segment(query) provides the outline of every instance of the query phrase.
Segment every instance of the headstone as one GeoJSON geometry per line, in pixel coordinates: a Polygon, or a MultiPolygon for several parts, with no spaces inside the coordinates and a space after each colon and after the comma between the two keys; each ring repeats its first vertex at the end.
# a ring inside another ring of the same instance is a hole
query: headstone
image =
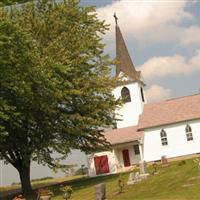
{"type": "Polygon", "coordinates": [[[95,200],[105,200],[106,198],[106,188],[105,183],[102,183],[95,186],[95,200]]]}
{"type": "Polygon", "coordinates": [[[133,172],[132,171],[129,175],[128,181],[133,181],[135,176],[133,172]]]}
{"type": "Polygon", "coordinates": [[[162,156],[161,158],[161,162],[162,166],[168,166],[169,164],[166,156],[162,156]]]}
{"type": "Polygon", "coordinates": [[[147,179],[150,174],[148,173],[144,174],[140,174],[140,179],[143,180],[147,179]]]}
{"type": "Polygon", "coordinates": [[[135,173],[135,178],[134,178],[136,182],[140,181],[140,173],[138,172],[135,173]]]}
{"type": "Polygon", "coordinates": [[[144,161],[140,161],[139,168],[140,166],[140,174],[147,174],[148,172],[147,171],[146,162],[144,161]]]}
{"type": "Polygon", "coordinates": [[[127,185],[133,185],[135,182],[134,178],[135,180],[135,175],[132,171],[129,175],[129,176],[128,180],[127,185]]]}
{"type": "Polygon", "coordinates": [[[146,170],[142,171],[147,173],[144,173],[140,174],[141,173],[137,172],[134,174],[135,173],[130,173],[129,176],[127,183],[127,185],[132,185],[143,180],[144,179],[146,179],[149,175],[150,174],[146,172],[148,171],[146,170]]]}
{"type": "Polygon", "coordinates": [[[132,185],[136,183],[141,181],[142,179],[141,180],[139,172],[134,173],[136,174],[132,173],[130,173],[129,178],[127,184],[128,185],[132,185]]]}

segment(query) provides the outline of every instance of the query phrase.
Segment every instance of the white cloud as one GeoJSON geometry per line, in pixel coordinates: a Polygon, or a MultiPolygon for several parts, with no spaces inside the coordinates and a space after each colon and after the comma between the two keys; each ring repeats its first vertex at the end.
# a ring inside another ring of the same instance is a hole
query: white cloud
{"type": "Polygon", "coordinates": [[[183,56],[181,55],[167,56],[163,57],[155,57],[151,58],[144,63],[143,65],[139,66],[145,79],[147,80],[151,80],[157,78],[162,78],[174,76],[185,75],[190,75],[190,74],[200,70],[200,50],[196,50],[196,55],[189,59],[187,59],[183,56]]]}
{"type": "Polygon", "coordinates": [[[183,20],[188,19],[190,20],[194,18],[192,14],[185,10],[188,1],[144,1],[130,1],[123,0],[119,1],[113,1],[113,3],[104,7],[97,9],[98,14],[99,18],[105,20],[107,24],[111,24],[111,29],[107,35],[106,34],[107,39],[113,38],[114,34],[114,24],[113,13],[116,12],[119,19],[119,23],[121,28],[126,36],[131,36],[131,38],[136,38],[137,41],[144,43],[167,42],[172,42],[180,40],[180,36],[183,32],[185,28],[180,25],[183,20]]]}
{"type": "Polygon", "coordinates": [[[181,44],[186,45],[200,44],[200,27],[196,26],[192,26],[186,29],[185,30],[183,34],[183,36],[181,40],[181,44]]]}
{"type": "Polygon", "coordinates": [[[192,57],[189,61],[189,65],[193,66],[190,68],[193,68],[193,72],[195,70],[200,70],[200,49],[196,51],[196,55],[192,57]]]}
{"type": "Polygon", "coordinates": [[[158,85],[154,84],[156,85],[152,85],[149,89],[146,90],[146,96],[148,103],[151,102],[157,102],[162,100],[167,99],[171,97],[171,90],[169,89],[161,87],[163,86],[158,85]]]}

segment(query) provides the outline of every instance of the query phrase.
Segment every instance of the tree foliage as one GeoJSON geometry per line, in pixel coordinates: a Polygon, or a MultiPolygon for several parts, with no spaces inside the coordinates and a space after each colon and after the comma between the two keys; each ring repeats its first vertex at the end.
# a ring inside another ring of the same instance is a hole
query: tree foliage
{"type": "Polygon", "coordinates": [[[33,0],[1,0],[0,5],[1,6],[8,6],[16,4],[22,4],[27,2],[31,2],[33,0]]]}
{"type": "Polygon", "coordinates": [[[31,191],[30,180],[30,164],[32,160],[53,167],[59,166],[59,158],[53,159],[52,152],[58,152],[62,159],[68,154],[71,148],[79,149],[87,153],[101,149],[109,146],[102,134],[103,129],[115,125],[115,110],[119,103],[114,98],[111,92],[116,84],[115,78],[111,78],[109,68],[110,63],[108,56],[104,55],[104,47],[100,35],[105,33],[107,26],[102,22],[97,19],[94,8],[90,7],[80,7],[77,1],[69,0],[62,3],[48,3],[44,1],[36,4],[30,3],[25,4],[17,8],[14,7],[11,11],[6,11],[2,8],[0,12],[0,127],[0,157],[13,165],[19,172],[22,185],[22,190],[26,195],[31,191]]]}

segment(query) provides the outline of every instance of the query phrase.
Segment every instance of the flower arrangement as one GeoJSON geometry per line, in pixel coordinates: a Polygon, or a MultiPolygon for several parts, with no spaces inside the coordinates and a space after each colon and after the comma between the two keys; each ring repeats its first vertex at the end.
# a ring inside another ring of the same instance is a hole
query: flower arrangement
{"type": "Polygon", "coordinates": [[[132,165],[132,171],[135,173],[139,171],[139,166],[137,165],[132,165]]]}
{"type": "Polygon", "coordinates": [[[156,174],[157,172],[158,174],[158,168],[159,170],[160,166],[158,163],[154,162],[152,164],[148,164],[148,168],[152,175],[156,174]]]}
{"type": "Polygon", "coordinates": [[[38,190],[38,195],[39,197],[46,196],[53,196],[54,195],[52,191],[48,189],[44,188],[42,188],[38,190]]]}
{"type": "Polygon", "coordinates": [[[63,186],[59,189],[63,192],[63,199],[65,199],[66,200],[71,198],[71,194],[73,193],[73,188],[72,190],[71,186],[63,186]]]}
{"type": "Polygon", "coordinates": [[[14,200],[26,200],[26,198],[25,198],[20,194],[21,195],[17,195],[17,196],[12,199],[14,200]]]}

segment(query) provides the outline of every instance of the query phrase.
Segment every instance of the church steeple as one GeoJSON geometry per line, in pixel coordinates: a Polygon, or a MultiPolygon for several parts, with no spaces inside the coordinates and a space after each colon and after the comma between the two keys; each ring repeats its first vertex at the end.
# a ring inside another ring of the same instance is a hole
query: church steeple
{"type": "Polygon", "coordinates": [[[120,128],[131,126],[134,126],[138,124],[139,116],[142,114],[144,105],[146,101],[145,98],[143,91],[143,88],[145,85],[143,81],[141,76],[141,72],[136,70],[133,64],[122,35],[118,24],[118,19],[116,15],[114,13],[114,15],[116,26],[116,76],[120,76],[122,81],[119,81],[119,83],[113,92],[115,98],[117,99],[121,99],[123,102],[123,106],[119,109],[116,110],[116,115],[121,117],[119,118],[122,119],[117,122],[117,127],[120,128]]]}
{"type": "Polygon", "coordinates": [[[131,58],[127,49],[126,45],[119,27],[117,21],[118,19],[115,13],[114,16],[115,20],[116,26],[115,24],[116,34],[116,57],[117,61],[116,66],[116,76],[117,76],[122,72],[129,77],[135,81],[141,81],[141,76],[140,78],[141,73],[140,71],[136,71],[136,70],[132,62],[131,58]]]}

